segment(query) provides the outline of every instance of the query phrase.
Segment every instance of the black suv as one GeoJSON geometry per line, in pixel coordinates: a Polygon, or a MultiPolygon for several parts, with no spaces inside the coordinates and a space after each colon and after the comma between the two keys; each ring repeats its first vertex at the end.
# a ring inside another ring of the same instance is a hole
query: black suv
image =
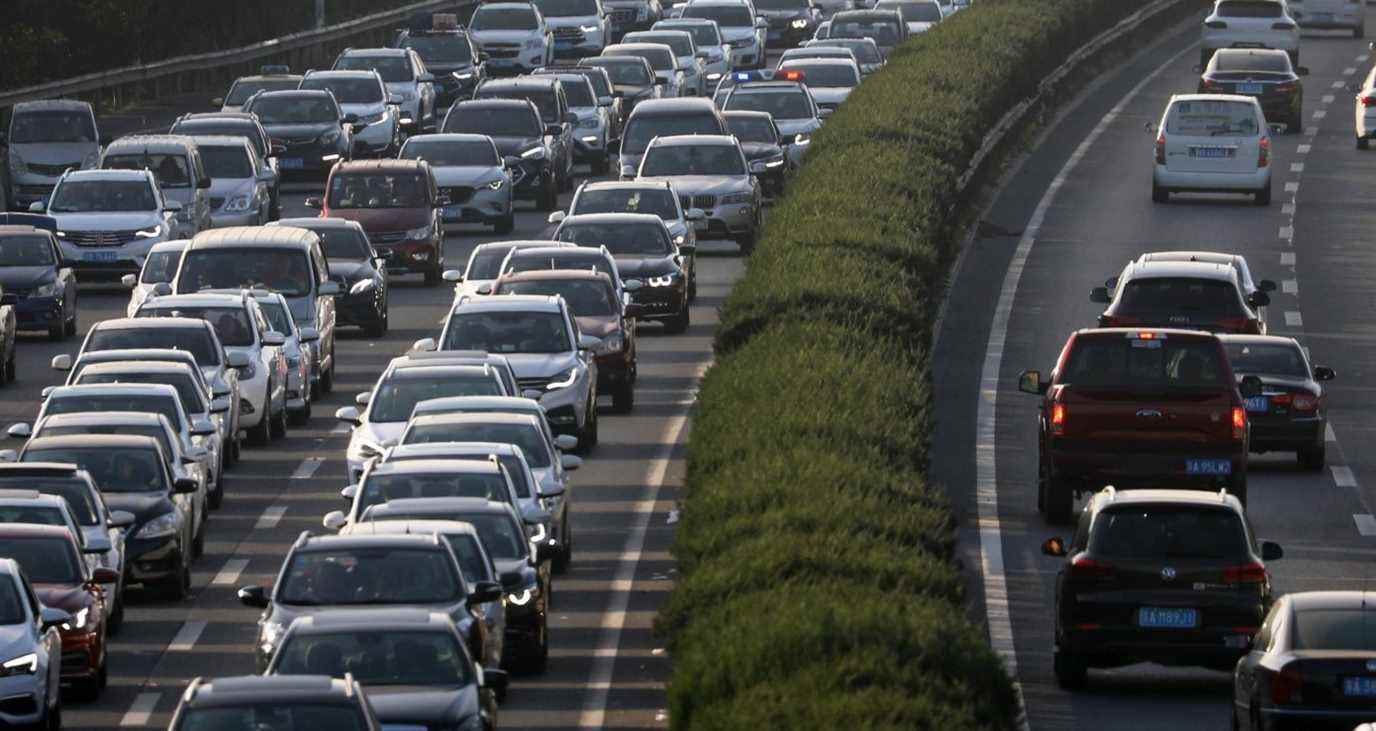
{"type": "Polygon", "coordinates": [[[434,75],[435,103],[436,109],[447,108],[457,101],[471,98],[475,89],[486,77],[486,68],[476,47],[467,31],[457,28],[402,29],[398,34],[395,44],[397,48],[407,48],[416,52],[425,64],[426,69],[434,75]]]}
{"type": "Polygon", "coordinates": [[[572,190],[574,146],[574,129],[578,121],[576,116],[570,109],[563,84],[557,77],[543,75],[487,80],[475,90],[475,99],[510,99],[527,100],[535,104],[540,114],[561,191],[572,190]]]}
{"type": "Polygon", "coordinates": [[[246,101],[243,110],[256,115],[279,152],[278,167],[282,175],[305,174],[326,175],[336,162],[352,160],[354,148],[354,133],[365,127],[355,115],[342,112],[333,94],[327,90],[259,91],[246,101]]]}
{"type": "Polygon", "coordinates": [[[544,211],[554,210],[557,206],[564,161],[553,141],[564,134],[564,125],[545,125],[537,106],[529,100],[506,98],[460,101],[451,107],[442,124],[441,132],[482,134],[491,137],[511,174],[514,195],[519,198],[536,201],[537,208],[544,211]]]}
{"type": "Polygon", "coordinates": [[[1146,489],[1120,492],[1109,486],[1093,496],[1082,512],[1074,535],[1068,545],[1059,537],[1050,538],[1041,546],[1044,554],[1067,558],[1057,576],[1054,669],[1059,685],[1070,690],[1086,686],[1089,667],[1117,667],[1143,662],[1230,670],[1247,651],[1273,600],[1271,579],[1264,562],[1281,558],[1284,552],[1277,543],[1257,541],[1240,502],[1225,491],[1208,493],[1192,490],[1146,489]]]}
{"type": "Polygon", "coordinates": [[[381,727],[359,685],[349,673],[340,679],[321,675],[263,676],[245,676],[206,680],[196,677],[186,689],[169,725],[171,730],[219,728],[222,719],[227,719],[237,709],[242,709],[245,728],[326,728],[341,731],[378,731],[381,727]]]}

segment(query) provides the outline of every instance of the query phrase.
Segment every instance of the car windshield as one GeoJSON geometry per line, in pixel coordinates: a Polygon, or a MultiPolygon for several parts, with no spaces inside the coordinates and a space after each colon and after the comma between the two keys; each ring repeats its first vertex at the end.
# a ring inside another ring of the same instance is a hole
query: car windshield
{"type": "Polygon", "coordinates": [[[204,145],[200,147],[204,167],[207,175],[213,179],[245,179],[254,177],[255,173],[251,158],[246,147],[242,146],[204,145]]]}
{"type": "Polygon", "coordinates": [[[847,39],[836,39],[835,44],[841,47],[845,47],[851,49],[860,63],[865,64],[877,64],[882,62],[882,57],[876,45],[864,42],[857,42],[847,43],[847,39]]]}
{"type": "Polygon", "coordinates": [[[339,104],[381,104],[385,97],[383,85],[375,78],[307,77],[302,83],[300,88],[306,90],[331,90],[339,104]]]}
{"type": "Polygon", "coordinates": [[[700,48],[721,45],[721,40],[717,28],[711,25],[699,23],[692,24],[667,24],[661,27],[657,25],[655,29],[688,31],[693,37],[696,46],[700,48]]]}
{"type": "Polygon", "coordinates": [[[324,550],[297,551],[293,553],[274,595],[275,601],[290,605],[408,604],[428,604],[454,601],[463,598],[464,589],[454,572],[449,556],[443,550],[389,547],[341,547],[324,550]]]}
{"type": "MultiPolygon", "coordinates": [[[[481,513],[469,514],[444,514],[443,519],[462,521],[472,524],[477,531],[489,556],[496,560],[514,560],[527,558],[526,539],[520,527],[509,515],[492,513],[481,513]]],[[[436,514],[416,513],[406,513],[399,511],[389,511],[386,515],[386,520],[426,520],[439,518],[436,514]]]]}
{"type": "Polygon", "coordinates": [[[1179,101],[1174,104],[1167,118],[1166,134],[1207,137],[1224,135],[1255,136],[1260,132],[1255,108],[1251,102],[1204,100],[1200,101],[1179,101]]]}
{"type": "Polygon", "coordinates": [[[394,174],[372,173],[360,173],[334,176],[331,180],[328,201],[329,206],[333,209],[369,209],[428,208],[428,183],[422,176],[412,172],[394,174]]]}
{"type": "Polygon", "coordinates": [[[1304,380],[1311,377],[1298,345],[1286,344],[1270,344],[1230,342],[1225,344],[1232,370],[1236,376],[1252,374],[1272,376],[1304,380]]]}
{"type": "Polygon", "coordinates": [[[532,9],[520,8],[495,8],[480,6],[478,10],[473,16],[470,27],[473,31],[534,30],[539,27],[535,13],[532,9]]]}
{"type": "Polygon", "coordinates": [[[1227,509],[1172,505],[1134,505],[1105,510],[1096,517],[1091,528],[1090,551],[1097,556],[1137,559],[1245,559],[1248,555],[1248,542],[1241,518],[1237,513],[1227,509]]]}
{"type": "Polygon", "coordinates": [[[499,276],[501,264],[510,252],[512,247],[485,247],[474,252],[467,267],[464,277],[466,281],[495,279],[499,276]]]}
{"type": "Polygon", "coordinates": [[[856,86],[859,82],[859,77],[856,69],[850,66],[838,64],[818,64],[790,63],[785,68],[791,70],[797,70],[804,73],[807,86],[824,88],[833,87],[849,88],[856,86]]]}
{"type": "Polygon", "coordinates": [[[314,731],[321,728],[333,731],[368,731],[367,722],[357,705],[309,703],[274,701],[270,703],[241,704],[225,707],[189,708],[184,710],[177,731],[314,731]]]}
{"type": "Polygon", "coordinates": [[[568,79],[562,80],[568,107],[597,107],[597,100],[590,83],[581,78],[575,79],[568,79]]]}
{"type": "Polygon", "coordinates": [[[531,271],[567,269],[596,271],[607,273],[613,272],[614,260],[598,251],[582,247],[569,247],[571,248],[554,255],[537,255],[516,253],[511,258],[504,273],[531,271]]]}
{"type": "Polygon", "coordinates": [[[1367,652],[1376,651],[1376,614],[1364,608],[1348,608],[1298,609],[1294,612],[1293,650],[1337,650],[1353,652],[1367,652]]]}
{"type": "MultiPolygon", "coordinates": [[[[200,328],[174,327],[170,328],[113,328],[99,329],[91,333],[83,348],[83,352],[132,349],[164,349],[179,350],[191,353],[199,366],[218,366],[220,362],[219,352],[209,333],[200,328]]],[[[158,316],[164,313],[150,309],[148,316],[158,316]]]]}
{"type": "Polygon", "coordinates": [[[385,83],[395,83],[410,82],[414,80],[415,76],[409,59],[401,56],[358,56],[343,56],[336,62],[335,70],[376,70],[385,83]]]}
{"type": "Polygon", "coordinates": [[[533,311],[488,311],[459,313],[454,316],[449,325],[444,346],[446,350],[478,350],[494,353],[560,353],[574,350],[562,315],[557,312],[533,311]]]}
{"type": "Polygon", "coordinates": [[[513,88],[490,88],[480,89],[475,98],[480,99],[510,99],[527,100],[535,104],[542,120],[546,124],[554,124],[559,123],[557,102],[553,91],[513,88]]]}
{"type": "Polygon", "coordinates": [[[0,480],[0,489],[22,489],[35,490],[41,493],[60,497],[65,500],[74,519],[80,526],[91,526],[100,524],[100,514],[86,483],[77,479],[65,479],[31,476],[2,476],[0,480]]]}
{"type": "Polygon", "coordinates": [[[676,135],[703,134],[715,135],[723,133],[723,127],[719,124],[715,115],[709,114],[688,113],[672,115],[648,115],[632,116],[624,131],[623,152],[631,154],[642,154],[648,146],[650,141],[656,137],[676,135]]]}
{"type": "Polygon", "coordinates": [[[897,10],[905,23],[936,23],[942,20],[942,13],[940,7],[932,2],[882,2],[876,5],[876,9],[897,10]]]}
{"type": "Polygon", "coordinates": [[[510,491],[500,474],[466,474],[450,472],[444,473],[380,474],[371,475],[363,482],[358,503],[358,511],[360,515],[370,507],[399,499],[428,498],[474,498],[505,503],[511,503],[510,491]]]}
{"type": "Polygon", "coordinates": [[[757,111],[770,113],[775,120],[788,119],[809,119],[814,117],[814,111],[807,94],[800,89],[779,91],[761,91],[737,90],[729,95],[723,108],[727,111],[757,111]]]}
{"type": "Polygon", "coordinates": [[[27,235],[0,236],[0,267],[49,267],[54,265],[53,247],[47,236],[27,235]]]}
{"type": "Polygon", "coordinates": [[[563,297],[576,317],[608,317],[616,315],[619,311],[614,290],[609,283],[586,280],[537,280],[533,281],[507,283],[500,286],[493,294],[538,295],[559,295],[563,297]]]}
{"type": "Polygon", "coordinates": [[[735,146],[715,145],[659,145],[647,151],[639,174],[643,176],[672,176],[679,175],[702,176],[743,176],[748,174],[740,153],[735,146]]]}
{"type": "Polygon", "coordinates": [[[255,93],[259,91],[281,91],[296,90],[300,82],[299,76],[280,79],[260,80],[242,80],[235,82],[225,99],[225,105],[241,106],[255,93]]]}
{"type": "Polygon", "coordinates": [[[264,125],[320,124],[337,122],[340,117],[336,104],[327,96],[315,94],[309,95],[287,94],[283,95],[265,95],[255,100],[251,106],[251,111],[256,114],[264,125]]]}
{"type": "Polygon", "coordinates": [[[748,7],[744,5],[716,6],[711,6],[696,4],[690,4],[682,11],[682,17],[689,18],[702,18],[716,21],[719,27],[754,27],[754,19],[748,7]]]}
{"type": "Polygon", "coordinates": [[[596,97],[608,97],[612,95],[613,91],[610,84],[610,77],[597,72],[579,73],[587,80],[592,87],[596,97]]]}
{"type": "Polygon", "coordinates": [[[27,615],[15,581],[8,577],[0,579],[0,625],[17,625],[27,621],[27,615]]]}
{"type": "Polygon", "coordinates": [[[406,422],[409,418],[417,402],[433,399],[456,396],[504,396],[499,382],[490,375],[475,373],[462,375],[451,370],[447,370],[422,377],[408,375],[404,376],[394,375],[381,384],[370,400],[371,407],[368,417],[370,422],[406,422]]]}
{"type": "Polygon", "coordinates": [[[1218,4],[1216,8],[1217,13],[1220,17],[1241,18],[1277,18],[1282,17],[1283,13],[1282,3],[1271,0],[1227,0],[1218,4]]]}
{"type": "Polygon", "coordinates": [[[454,442],[484,442],[516,445],[522,449],[532,469],[542,469],[551,466],[547,445],[539,428],[533,424],[463,422],[459,423],[419,424],[410,427],[403,438],[403,444],[416,444],[454,442]]]}
{"type": "Polygon", "coordinates": [[[471,106],[460,103],[455,105],[445,119],[443,133],[471,133],[488,135],[494,137],[522,137],[529,138],[541,136],[543,131],[540,116],[524,106],[471,106]]]}
{"type": "Polygon", "coordinates": [[[182,250],[176,251],[161,251],[150,253],[147,258],[140,277],[140,282],[145,284],[170,283],[174,277],[181,258],[182,250]]]}
{"type": "Polygon", "coordinates": [[[260,156],[267,156],[271,154],[265,149],[263,141],[252,121],[237,119],[194,119],[178,122],[172,127],[171,133],[176,135],[227,136],[246,138],[260,156]]]}
{"type": "Polygon", "coordinates": [[[8,537],[0,540],[0,555],[15,560],[33,584],[80,584],[84,578],[79,559],[71,543],[65,539],[30,537],[8,537]]]}
{"type": "Polygon", "coordinates": [[[351,228],[322,228],[314,231],[321,237],[323,253],[328,261],[352,261],[365,260],[371,257],[365,234],[358,230],[351,228]]]}
{"type": "Polygon", "coordinates": [[[470,534],[458,533],[451,533],[444,536],[458,560],[465,580],[470,586],[482,581],[489,581],[493,579],[491,568],[487,559],[483,553],[479,538],[470,534]]]}
{"type": "Polygon", "coordinates": [[[728,116],[726,120],[728,131],[742,142],[754,143],[777,144],[778,140],[774,126],[769,119],[757,117],[734,117],[728,116]]]}
{"type": "Polygon", "coordinates": [[[594,16],[598,14],[597,0],[536,0],[535,4],[545,17],[590,16],[594,16]]]}
{"type": "MultiPolygon", "coordinates": [[[[152,449],[140,449],[96,447],[25,449],[21,456],[21,462],[49,462],[72,463],[89,473],[100,491],[108,493],[167,492],[169,487],[160,454],[152,449]]],[[[139,410],[117,407],[105,407],[98,410],[139,410]]]]}
{"type": "Polygon", "coordinates": [[[1170,389],[1233,389],[1219,349],[1214,343],[1195,340],[1143,339],[1116,336],[1112,337],[1084,337],[1077,339],[1064,370],[1059,376],[1060,382],[1075,388],[1110,391],[1132,391],[1170,389]]]}
{"type": "Polygon", "coordinates": [[[849,37],[874,39],[878,45],[886,47],[895,45],[899,37],[898,25],[896,20],[886,20],[885,19],[848,19],[840,21],[833,21],[828,31],[828,37],[844,38],[849,37]]]}
{"type": "Polygon", "coordinates": [[[693,56],[695,52],[694,43],[691,37],[681,35],[676,32],[656,33],[652,31],[641,35],[637,34],[634,40],[627,40],[623,42],[639,42],[664,44],[670,47],[674,55],[681,58],[693,56]]]}
{"type": "MultiPolygon", "coordinates": [[[[175,388],[185,411],[189,413],[199,413],[206,410],[200,391],[199,383],[188,373],[164,372],[142,372],[128,371],[116,373],[93,373],[88,370],[82,372],[75,382],[79,384],[112,384],[119,383],[142,384],[167,384],[175,388]]],[[[173,424],[177,423],[176,419],[168,417],[173,424]]]]}
{"type": "MultiPolygon", "coordinates": [[[[189,249],[183,256],[177,280],[176,293],[188,294],[209,289],[266,289],[290,297],[308,295],[312,290],[312,276],[307,253],[299,249],[255,247],[248,249],[232,248],[189,249]]],[[[252,343],[250,333],[240,333],[233,344],[221,333],[225,345],[240,345],[252,343]]],[[[246,316],[241,313],[241,318],[247,326],[246,316]]]]}
{"type": "Polygon", "coordinates": [[[588,246],[604,245],[614,255],[643,255],[666,256],[673,252],[667,233],[662,224],[628,222],[624,223],[575,223],[562,226],[556,236],[557,240],[588,246]]]}
{"type": "Polygon", "coordinates": [[[211,324],[222,344],[227,347],[247,347],[255,344],[254,328],[245,310],[239,307],[178,307],[142,306],[136,314],[138,318],[181,317],[205,320],[211,324]]]}
{"type": "Polygon", "coordinates": [[[1288,74],[1292,72],[1292,68],[1288,54],[1281,52],[1268,52],[1232,51],[1224,50],[1214,54],[1212,71],[1221,72],[1264,72],[1288,74]]]}
{"type": "Polygon", "coordinates": [[[49,208],[50,213],[122,212],[157,212],[158,201],[153,188],[147,182],[140,180],[68,180],[58,185],[49,208]]]}
{"type": "Polygon", "coordinates": [[[97,136],[93,120],[90,113],[66,110],[52,110],[50,111],[28,111],[15,114],[11,122],[9,143],[15,144],[58,143],[97,143],[97,136]]]}
{"type": "Polygon", "coordinates": [[[1123,287],[1114,306],[1114,312],[1123,315],[1152,314],[1167,314],[1194,317],[1246,317],[1236,288],[1231,281],[1197,278],[1154,277],[1130,279],[1123,287]]]}
{"type": "Polygon", "coordinates": [[[755,0],[754,4],[757,10],[789,10],[806,11],[810,6],[809,0],[755,0]]]}
{"type": "Polygon", "coordinates": [[[578,194],[570,213],[576,215],[602,213],[638,213],[656,215],[665,221],[672,222],[680,219],[673,192],[669,188],[639,189],[613,189],[585,190],[578,194]]]}
{"type": "Polygon", "coordinates": [[[67,522],[63,513],[59,508],[39,505],[0,505],[0,523],[11,524],[24,524],[62,526],[66,526],[67,522]]]}
{"type": "Polygon", "coordinates": [[[180,428],[182,424],[176,401],[159,395],[84,394],[49,398],[44,404],[43,411],[44,416],[58,414],[121,411],[161,414],[176,428],[180,428]]]}
{"type": "Polygon", "coordinates": [[[654,71],[659,72],[671,71],[674,67],[674,54],[672,50],[651,48],[649,49],[609,49],[603,53],[608,56],[621,56],[640,57],[646,59],[654,71]]]}
{"type": "Polygon", "coordinates": [[[139,170],[151,170],[160,188],[188,188],[192,185],[188,158],[181,154],[140,153],[106,155],[102,161],[102,169],[139,170]]]}
{"type": "Polygon", "coordinates": [[[271,330],[281,333],[285,336],[290,336],[296,331],[292,326],[292,320],[288,308],[276,300],[260,300],[259,305],[271,330]]]}
{"type": "Polygon", "coordinates": [[[500,164],[500,159],[493,144],[487,140],[422,140],[412,139],[407,142],[402,149],[399,157],[403,159],[425,160],[435,167],[457,166],[492,167],[500,164]]]}
{"type": "MultiPolygon", "coordinates": [[[[655,83],[652,71],[639,62],[589,59],[584,61],[585,65],[600,67],[606,70],[613,84],[643,86],[655,83]]],[[[601,57],[609,60],[612,57],[601,57]]]]}
{"type": "Polygon", "coordinates": [[[108,434],[144,436],[156,439],[165,452],[171,454],[174,448],[168,437],[168,432],[160,425],[128,424],[78,424],[76,425],[44,426],[33,436],[38,437],[86,434],[95,435],[104,435],[108,434]]]}
{"type": "Polygon", "coordinates": [[[407,686],[459,687],[473,683],[470,662],[463,648],[451,633],[437,631],[402,631],[390,629],[287,635],[274,666],[275,674],[306,674],[342,677],[349,672],[363,687],[400,685],[407,686]]]}
{"type": "Polygon", "coordinates": [[[435,35],[410,35],[400,45],[413,50],[428,64],[462,64],[472,61],[471,48],[466,36],[457,34],[439,34],[435,35]]]}

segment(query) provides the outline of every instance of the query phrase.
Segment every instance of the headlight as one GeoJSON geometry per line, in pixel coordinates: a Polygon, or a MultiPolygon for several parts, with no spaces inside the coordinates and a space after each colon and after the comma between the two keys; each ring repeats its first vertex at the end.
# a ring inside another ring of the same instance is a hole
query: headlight
{"type": "Polygon", "coordinates": [[[615,332],[602,339],[602,341],[593,352],[598,355],[607,355],[621,352],[624,348],[624,335],[620,332],[615,332]]]}
{"type": "Polygon", "coordinates": [[[571,386],[575,382],[578,372],[576,366],[553,377],[546,387],[547,390],[551,391],[571,386]]]}
{"type": "Polygon", "coordinates": [[[49,297],[58,295],[61,288],[59,282],[55,280],[39,285],[33,292],[33,296],[44,297],[49,297]]]}
{"type": "Polygon", "coordinates": [[[598,117],[594,116],[580,120],[578,124],[578,129],[589,129],[596,128],[599,123],[598,117]]]}
{"type": "Polygon", "coordinates": [[[349,289],[349,295],[360,295],[375,287],[376,283],[372,278],[360,280],[352,284],[349,289]]]}
{"type": "Polygon", "coordinates": [[[720,73],[709,73],[705,76],[709,82],[715,82],[720,80],[723,74],[720,73]]]}
{"type": "Polygon", "coordinates": [[[248,210],[252,202],[252,196],[248,194],[241,194],[232,198],[225,204],[224,209],[227,212],[243,212],[248,210]]]}
{"type": "Polygon", "coordinates": [[[596,25],[587,25],[583,26],[580,26],[580,30],[584,33],[590,33],[597,32],[600,28],[596,25]]]}
{"type": "Polygon", "coordinates": [[[89,607],[85,607],[73,615],[73,619],[69,622],[63,623],[62,628],[67,630],[82,629],[86,626],[89,616],[89,607]]]}
{"type": "Polygon", "coordinates": [[[415,241],[424,240],[429,239],[432,233],[432,228],[429,226],[422,227],[407,231],[406,238],[415,241]]]}
{"type": "Polygon", "coordinates": [[[527,50],[535,50],[543,47],[544,43],[543,38],[532,38],[526,40],[523,44],[523,48],[527,50]]]}
{"type": "Polygon", "coordinates": [[[178,515],[174,512],[168,512],[146,522],[134,535],[134,539],[154,539],[168,537],[177,534],[179,527],[178,515]]]}
{"type": "Polygon", "coordinates": [[[324,133],[318,138],[318,142],[322,144],[329,145],[336,143],[340,137],[340,132],[337,130],[332,130],[324,133]]]}
{"type": "Polygon", "coordinates": [[[647,285],[651,287],[667,287],[673,285],[677,279],[681,276],[678,272],[669,272],[669,273],[657,276],[652,276],[645,279],[647,285]]]}
{"type": "Polygon", "coordinates": [[[779,155],[765,160],[765,167],[770,168],[775,168],[781,166],[785,163],[785,156],[781,154],[779,155]]]}
{"type": "Polygon", "coordinates": [[[531,160],[543,160],[546,156],[546,149],[542,146],[536,146],[522,152],[520,156],[521,158],[531,160]]]}
{"type": "Polygon", "coordinates": [[[261,629],[260,635],[261,649],[266,653],[271,653],[280,639],[285,629],[283,624],[275,622],[264,622],[261,629]]]}
{"type": "Polygon", "coordinates": [[[799,133],[795,138],[793,144],[800,145],[806,145],[810,143],[810,134],[806,133],[799,133]]]}
{"type": "MultiPolygon", "coordinates": [[[[138,238],[155,238],[163,234],[163,230],[161,224],[155,224],[155,225],[135,232],[135,236],[138,238]]],[[[65,239],[65,234],[60,236],[65,239]]]]}
{"type": "Polygon", "coordinates": [[[21,675],[31,675],[37,672],[38,664],[38,657],[36,653],[29,653],[9,660],[0,665],[0,675],[5,677],[21,675]]]}
{"type": "Polygon", "coordinates": [[[753,200],[753,193],[749,192],[742,192],[738,193],[734,193],[722,196],[720,200],[720,204],[734,204],[751,203],[753,200]]]}
{"type": "Polygon", "coordinates": [[[676,246],[680,246],[684,244],[686,240],[686,235],[681,234],[674,237],[673,241],[676,246]]]}
{"type": "Polygon", "coordinates": [[[790,24],[793,29],[803,29],[807,27],[808,23],[807,19],[798,18],[800,19],[794,19],[790,24]]]}
{"type": "Polygon", "coordinates": [[[487,183],[486,186],[490,189],[496,191],[501,189],[504,185],[505,181],[501,179],[497,179],[487,183]]]}
{"type": "Polygon", "coordinates": [[[453,78],[459,81],[467,81],[473,79],[475,75],[473,71],[456,71],[452,73],[453,78]]]}
{"type": "Polygon", "coordinates": [[[363,124],[369,125],[379,123],[385,120],[387,115],[386,112],[380,112],[375,114],[360,117],[358,121],[363,124]]]}

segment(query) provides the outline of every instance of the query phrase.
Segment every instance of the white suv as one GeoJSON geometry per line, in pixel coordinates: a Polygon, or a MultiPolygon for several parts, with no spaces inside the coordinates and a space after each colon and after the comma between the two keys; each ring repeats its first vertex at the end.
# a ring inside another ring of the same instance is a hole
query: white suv
{"type": "Polygon", "coordinates": [[[57,236],[64,260],[69,262],[83,281],[94,275],[117,279],[119,275],[138,272],[152,245],[171,238],[176,225],[174,219],[182,207],[180,203],[164,198],[152,173],[146,170],[81,170],[65,173],[58,179],[49,201],[32,203],[30,211],[40,213],[45,212],[56,220],[57,236]]]}
{"type": "Polygon", "coordinates": [[[1168,202],[1171,193],[1203,191],[1229,192],[1253,195],[1257,205],[1269,205],[1271,200],[1271,139],[1262,109],[1255,97],[1217,94],[1190,94],[1172,96],[1157,129],[1151,198],[1158,203],[1168,202]]]}
{"type": "Polygon", "coordinates": [[[1216,0],[1212,12],[1205,18],[1202,28],[1200,59],[1201,68],[1207,66],[1215,51],[1224,48],[1263,48],[1284,50],[1291,56],[1292,64],[1298,65],[1300,37],[1299,26],[1291,15],[1285,0],[1216,0]]]}
{"type": "Polygon", "coordinates": [[[536,5],[524,2],[488,2],[478,6],[469,26],[470,36],[487,58],[485,65],[490,74],[527,73],[550,64],[554,57],[553,33],[536,5]]]}

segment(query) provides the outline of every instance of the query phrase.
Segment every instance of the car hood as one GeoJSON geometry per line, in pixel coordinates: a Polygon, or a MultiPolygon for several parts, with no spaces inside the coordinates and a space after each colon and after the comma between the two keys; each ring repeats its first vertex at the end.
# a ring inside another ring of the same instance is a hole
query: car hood
{"type": "Polygon", "coordinates": [[[51,213],[57,221],[60,231],[96,231],[144,229],[164,222],[162,215],[156,211],[141,211],[135,212],[51,213]]]}
{"type": "Polygon", "coordinates": [[[13,289],[31,289],[41,284],[51,281],[55,278],[55,274],[51,266],[29,266],[27,267],[0,267],[0,287],[7,292],[13,289]]]}
{"type": "Polygon", "coordinates": [[[504,179],[504,174],[502,168],[494,166],[432,166],[439,187],[460,186],[470,186],[475,187],[495,180],[504,179]]]}
{"type": "Polygon", "coordinates": [[[437,82],[442,74],[448,74],[456,71],[465,70],[471,70],[475,67],[472,62],[440,62],[428,63],[426,65],[428,71],[432,72],[437,78],[437,82]]]}
{"type": "Polygon", "coordinates": [[[241,193],[250,193],[256,181],[252,178],[213,178],[207,194],[211,197],[227,199],[241,193]]]}
{"type": "Polygon", "coordinates": [[[72,164],[79,169],[88,157],[99,152],[99,145],[95,143],[33,143],[31,144],[12,144],[10,148],[11,154],[17,154],[24,162],[51,165],[72,164]]]}
{"type": "Polygon", "coordinates": [[[377,102],[375,103],[341,103],[339,106],[343,114],[354,114],[361,118],[367,117],[380,114],[387,110],[383,102],[377,102]]]}
{"type": "Polygon", "coordinates": [[[623,280],[634,278],[642,278],[654,276],[661,276],[679,269],[672,256],[637,256],[615,255],[615,259],[618,272],[623,280]]]}
{"type": "Polygon", "coordinates": [[[386,724],[412,724],[431,727],[454,727],[463,721],[480,713],[478,690],[474,685],[442,689],[426,686],[386,686],[370,685],[364,690],[379,722],[386,724]]]}
{"type": "Polygon", "coordinates": [[[519,156],[522,152],[544,143],[543,137],[495,136],[491,138],[502,156],[519,156]]]}
{"type": "Polygon", "coordinates": [[[368,422],[359,427],[355,432],[355,438],[360,440],[378,444],[383,441],[400,439],[408,423],[404,422],[368,422]]]}
{"type": "Polygon", "coordinates": [[[781,135],[792,135],[800,133],[809,133],[819,128],[819,123],[814,119],[809,118],[807,119],[776,119],[775,121],[781,135]]]}
{"type": "Polygon", "coordinates": [[[822,103],[838,104],[846,100],[854,87],[811,87],[813,97],[817,102],[822,103]]]}
{"type": "Polygon", "coordinates": [[[430,225],[432,212],[427,208],[390,208],[388,209],[332,209],[328,212],[330,217],[356,221],[368,232],[408,230],[430,225]]]}
{"type": "Polygon", "coordinates": [[[600,19],[595,15],[587,15],[585,16],[545,16],[546,24],[551,28],[579,27],[590,25],[599,25],[600,19]]]}
{"type": "Polygon", "coordinates": [[[614,316],[609,315],[605,316],[579,316],[575,318],[582,334],[603,338],[619,330],[620,326],[619,319],[614,316]]]}
{"type": "Polygon", "coordinates": [[[691,175],[689,176],[674,176],[655,178],[640,178],[636,180],[646,180],[655,182],[668,181],[681,196],[705,194],[722,195],[734,192],[743,192],[750,189],[748,175],[729,176],[725,175],[707,175],[703,176],[691,175]]]}
{"type": "Polygon", "coordinates": [[[329,273],[331,277],[342,277],[351,282],[363,278],[371,278],[372,270],[368,262],[343,260],[330,260],[328,264],[329,273]]]}
{"type": "Polygon", "coordinates": [[[654,85],[630,84],[613,84],[613,90],[622,93],[623,97],[629,99],[633,99],[650,92],[655,88],[654,85]]]}
{"type": "Polygon", "coordinates": [[[720,34],[726,42],[748,39],[756,39],[755,28],[748,26],[728,26],[720,28],[720,34]]]}
{"type": "Polygon", "coordinates": [[[493,43],[522,43],[529,39],[542,37],[537,30],[485,30],[483,31],[470,31],[470,35],[478,45],[493,43]]]}
{"type": "Polygon", "coordinates": [[[74,613],[87,606],[90,597],[84,587],[78,584],[55,584],[34,582],[33,587],[43,605],[74,613]]]}
{"type": "Polygon", "coordinates": [[[312,139],[320,136],[330,131],[339,129],[337,123],[327,122],[306,124],[264,124],[265,130],[271,138],[279,140],[289,140],[312,139]]]}
{"type": "Polygon", "coordinates": [[[155,517],[173,511],[174,507],[168,494],[164,492],[143,492],[127,493],[101,492],[110,511],[122,510],[135,515],[135,525],[127,531],[127,535],[134,535],[142,524],[155,517]]]}
{"type": "Polygon", "coordinates": [[[31,636],[32,626],[25,624],[16,625],[0,625],[0,656],[7,658],[15,658],[36,650],[36,646],[31,636]]]}
{"type": "Polygon", "coordinates": [[[778,144],[747,142],[749,143],[741,143],[742,150],[748,160],[754,160],[764,158],[774,157],[782,154],[782,149],[778,144]]]}
{"type": "Polygon", "coordinates": [[[799,18],[808,18],[808,13],[803,9],[785,9],[783,10],[757,10],[758,15],[768,20],[781,20],[799,18]]]}
{"type": "Polygon", "coordinates": [[[506,353],[507,357],[517,378],[548,378],[563,372],[572,367],[577,359],[569,352],[562,353],[534,354],[506,353]]]}

